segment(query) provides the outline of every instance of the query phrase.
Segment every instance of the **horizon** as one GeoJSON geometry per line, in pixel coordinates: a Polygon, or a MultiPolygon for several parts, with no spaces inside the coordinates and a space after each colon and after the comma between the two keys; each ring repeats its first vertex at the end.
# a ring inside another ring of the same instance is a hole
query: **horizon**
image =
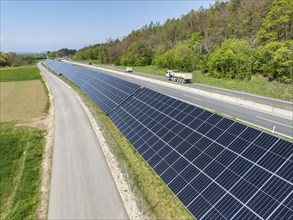
{"type": "Polygon", "coordinates": [[[179,18],[193,10],[197,11],[200,7],[209,8],[216,0],[170,1],[162,1],[65,1],[40,2],[30,1],[1,1],[1,35],[0,39],[1,47],[1,51],[5,53],[12,52],[16,52],[21,54],[29,52],[38,53],[46,51],[56,51],[63,48],[74,49],[78,50],[84,47],[95,44],[104,43],[109,39],[121,39],[131,33],[132,31],[137,30],[148,24],[157,22],[163,25],[168,19],[179,18]]]}

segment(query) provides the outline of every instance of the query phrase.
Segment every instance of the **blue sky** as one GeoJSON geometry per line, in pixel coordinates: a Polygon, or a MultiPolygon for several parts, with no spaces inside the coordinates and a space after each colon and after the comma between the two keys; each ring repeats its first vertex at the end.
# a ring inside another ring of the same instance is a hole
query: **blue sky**
{"type": "Polygon", "coordinates": [[[52,51],[64,48],[79,49],[87,45],[106,42],[108,38],[121,38],[129,34],[132,30],[136,30],[151,22],[159,22],[162,24],[169,18],[178,18],[187,13],[192,9],[196,10],[201,6],[207,8],[216,1],[214,0],[194,0],[188,1],[178,0],[166,1],[168,0],[156,1],[147,0],[143,1],[124,1],[120,0],[112,1],[35,1],[17,1],[1,0],[1,46],[0,50],[5,52],[14,51],[18,52],[27,51],[43,51],[48,50],[52,51]]]}

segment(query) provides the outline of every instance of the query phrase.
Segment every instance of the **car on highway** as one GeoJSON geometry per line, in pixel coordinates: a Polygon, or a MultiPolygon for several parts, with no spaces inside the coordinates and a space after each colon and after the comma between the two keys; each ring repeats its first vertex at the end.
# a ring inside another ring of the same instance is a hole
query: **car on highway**
{"type": "Polygon", "coordinates": [[[133,72],[133,69],[131,67],[127,67],[126,70],[126,72],[133,72]]]}

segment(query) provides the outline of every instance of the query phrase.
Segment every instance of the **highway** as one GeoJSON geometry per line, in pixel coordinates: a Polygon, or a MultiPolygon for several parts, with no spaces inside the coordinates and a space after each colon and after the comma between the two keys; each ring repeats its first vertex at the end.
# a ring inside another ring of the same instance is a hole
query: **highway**
{"type": "MultiPolygon", "coordinates": [[[[190,83],[188,84],[184,84],[184,86],[192,88],[200,89],[225,95],[242,98],[246,100],[253,101],[260,103],[266,104],[272,106],[280,107],[289,110],[293,111],[293,103],[291,102],[284,101],[270,98],[244,93],[230,90],[204,85],[194,83],[190,83]]],[[[156,76],[137,72],[133,72],[132,74],[155,79],[157,80],[166,81],[165,77],[156,76]]],[[[169,82],[172,83],[174,82],[169,82]]]]}
{"type": "MultiPolygon", "coordinates": [[[[281,117],[268,113],[245,107],[220,100],[214,99],[175,89],[170,86],[160,85],[156,83],[114,73],[109,71],[99,70],[92,66],[87,67],[97,72],[106,74],[114,76],[140,85],[154,90],[173,97],[187,102],[197,106],[212,110],[213,111],[218,112],[245,122],[265,129],[271,131],[284,135],[288,137],[293,138],[293,121],[289,119],[281,117]]],[[[142,74],[146,77],[150,78],[154,77],[146,74],[142,74]]]]}
{"type": "Polygon", "coordinates": [[[50,219],[129,219],[125,209],[104,156],[93,128],[85,112],[76,97],[73,91],[68,86],[39,64],[38,64],[47,83],[53,93],[55,109],[55,133],[50,191],[48,217],[50,219]]]}

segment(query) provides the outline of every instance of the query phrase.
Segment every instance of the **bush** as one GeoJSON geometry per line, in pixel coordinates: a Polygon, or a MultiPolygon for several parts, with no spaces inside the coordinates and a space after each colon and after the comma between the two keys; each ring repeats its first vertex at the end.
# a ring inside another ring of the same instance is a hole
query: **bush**
{"type": "Polygon", "coordinates": [[[252,70],[253,56],[253,51],[246,41],[242,40],[233,39],[229,39],[224,42],[221,47],[211,54],[211,57],[208,63],[209,75],[218,78],[241,79],[251,79],[252,70]]]}
{"type": "Polygon", "coordinates": [[[198,55],[196,51],[192,48],[190,47],[190,43],[189,41],[185,41],[180,43],[179,43],[173,48],[164,53],[158,52],[155,56],[153,63],[153,65],[155,65],[161,68],[175,69],[185,71],[191,71],[196,69],[198,59],[198,55]]]}
{"type": "Polygon", "coordinates": [[[129,65],[140,66],[150,65],[152,62],[153,57],[153,53],[150,45],[146,42],[142,41],[143,42],[138,42],[129,46],[126,53],[121,57],[121,61],[120,61],[122,65],[127,66],[129,65]]]}
{"type": "Polygon", "coordinates": [[[273,42],[269,43],[264,46],[259,46],[256,51],[257,57],[256,66],[256,70],[264,76],[269,78],[271,80],[276,80],[280,82],[287,83],[293,82],[292,76],[293,64],[292,58],[293,56],[292,47],[293,49],[293,41],[288,41],[286,42],[273,42]]]}

